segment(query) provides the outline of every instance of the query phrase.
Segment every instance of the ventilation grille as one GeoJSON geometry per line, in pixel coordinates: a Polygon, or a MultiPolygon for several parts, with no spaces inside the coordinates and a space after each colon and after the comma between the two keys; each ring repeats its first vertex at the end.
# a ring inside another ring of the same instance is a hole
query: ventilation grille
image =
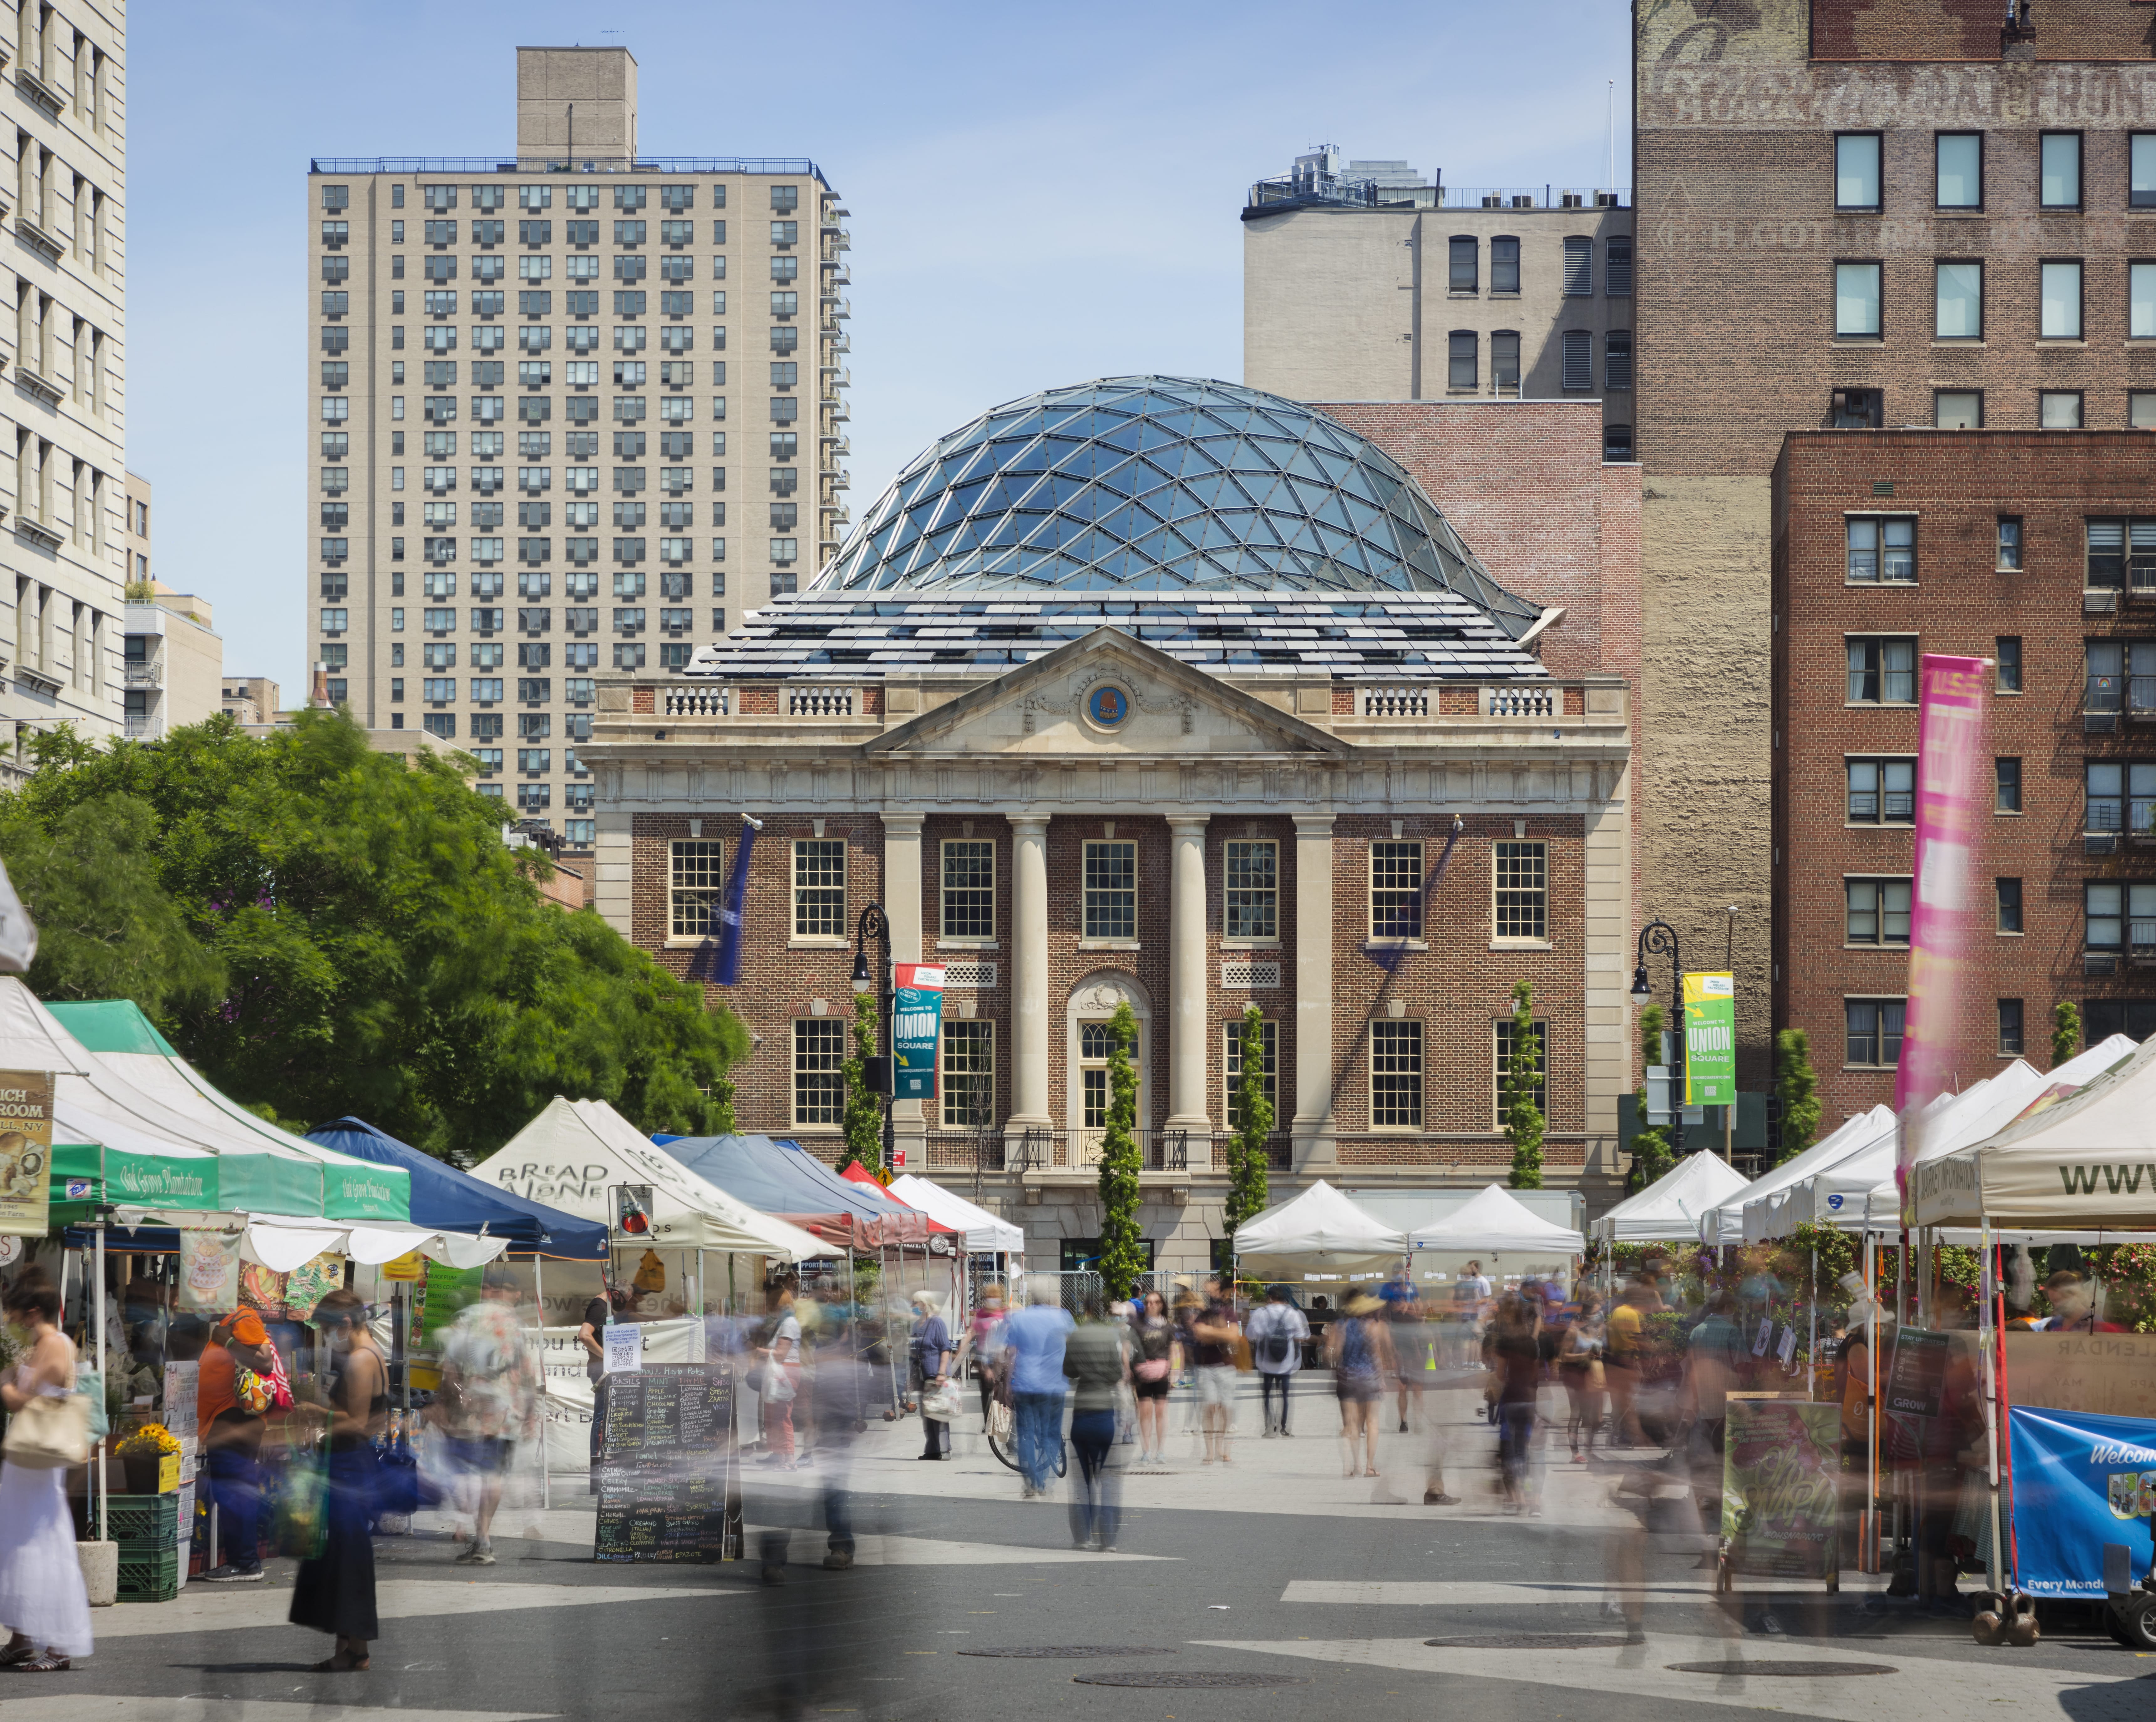
{"type": "Polygon", "coordinates": [[[1224,990],[1258,990],[1277,989],[1281,985],[1281,964],[1278,961],[1224,960],[1222,964],[1220,984],[1224,990]]]}
{"type": "Polygon", "coordinates": [[[998,963],[992,961],[969,960],[945,963],[944,967],[944,990],[994,990],[998,984],[998,963]]]}

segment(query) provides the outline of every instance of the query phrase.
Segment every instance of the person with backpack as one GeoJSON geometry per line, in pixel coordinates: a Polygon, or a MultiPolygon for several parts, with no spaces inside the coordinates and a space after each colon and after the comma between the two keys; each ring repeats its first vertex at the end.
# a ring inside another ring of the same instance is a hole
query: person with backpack
{"type": "Polygon", "coordinates": [[[436,1402],[454,1468],[469,1481],[473,1491],[474,1533],[470,1544],[455,1558],[459,1564],[495,1565],[490,1532],[517,1442],[529,1443],[538,1437],[539,1369],[517,1308],[521,1291],[514,1269],[497,1264],[485,1270],[481,1298],[460,1313],[444,1342],[442,1382],[436,1402]]]}
{"type": "Polygon", "coordinates": [[[1311,1332],[1306,1318],[1292,1300],[1286,1285],[1275,1283],[1268,1288],[1265,1303],[1249,1318],[1246,1331],[1255,1366],[1260,1376],[1265,1438],[1289,1437],[1289,1390],[1294,1374],[1301,1368],[1302,1345],[1311,1332]],[[1276,1417],[1273,1406],[1276,1396],[1280,1402],[1276,1417]]]}
{"type": "Polygon", "coordinates": [[[1380,1475],[1377,1463],[1378,1422],[1385,1385],[1396,1371],[1388,1327],[1379,1316],[1380,1304],[1364,1293],[1352,1296],[1341,1318],[1329,1325],[1327,1336],[1329,1362],[1334,1371],[1337,1393],[1341,1404],[1347,1477],[1358,1475],[1358,1443],[1367,1446],[1361,1474],[1374,1478],[1380,1475]]]}

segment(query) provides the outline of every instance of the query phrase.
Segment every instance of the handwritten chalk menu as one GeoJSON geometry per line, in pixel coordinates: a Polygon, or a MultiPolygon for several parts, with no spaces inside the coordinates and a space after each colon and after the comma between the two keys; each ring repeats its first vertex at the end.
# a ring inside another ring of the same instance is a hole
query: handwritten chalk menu
{"type": "Polygon", "coordinates": [[[729,1505],[733,1487],[731,1375],[723,1366],[646,1363],[641,1371],[608,1378],[594,1559],[603,1561],[716,1562],[738,1550],[738,1506],[734,1507],[734,1550],[728,1550],[729,1505]]]}

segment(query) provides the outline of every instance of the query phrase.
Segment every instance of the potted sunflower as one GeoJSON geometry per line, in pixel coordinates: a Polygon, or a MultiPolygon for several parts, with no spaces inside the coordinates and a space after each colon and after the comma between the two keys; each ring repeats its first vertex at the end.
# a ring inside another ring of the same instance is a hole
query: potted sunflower
{"type": "Polygon", "coordinates": [[[128,1493],[134,1495],[151,1495],[176,1491],[179,1486],[180,1441],[160,1423],[145,1423],[125,1438],[116,1448],[127,1477],[128,1493]]]}

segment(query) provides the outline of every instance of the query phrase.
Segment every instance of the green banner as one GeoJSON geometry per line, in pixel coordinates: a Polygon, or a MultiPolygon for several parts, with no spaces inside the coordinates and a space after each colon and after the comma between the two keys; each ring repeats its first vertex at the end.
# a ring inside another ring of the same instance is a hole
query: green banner
{"type": "Polygon", "coordinates": [[[1733,977],[1727,973],[1686,974],[1682,983],[1685,1040],[1685,1105],[1733,1105],[1736,1097],[1733,977]]]}
{"type": "Polygon", "coordinates": [[[54,1149],[54,1202],[109,1203],[116,1205],[213,1211],[221,1209],[218,1160],[209,1154],[179,1153],[151,1156],[87,1144],[61,1144],[54,1149]]]}
{"type": "Polygon", "coordinates": [[[944,974],[942,965],[900,964],[896,965],[892,1045],[894,1052],[894,1086],[896,1098],[933,1098],[937,1093],[937,1051],[944,974]]]}

